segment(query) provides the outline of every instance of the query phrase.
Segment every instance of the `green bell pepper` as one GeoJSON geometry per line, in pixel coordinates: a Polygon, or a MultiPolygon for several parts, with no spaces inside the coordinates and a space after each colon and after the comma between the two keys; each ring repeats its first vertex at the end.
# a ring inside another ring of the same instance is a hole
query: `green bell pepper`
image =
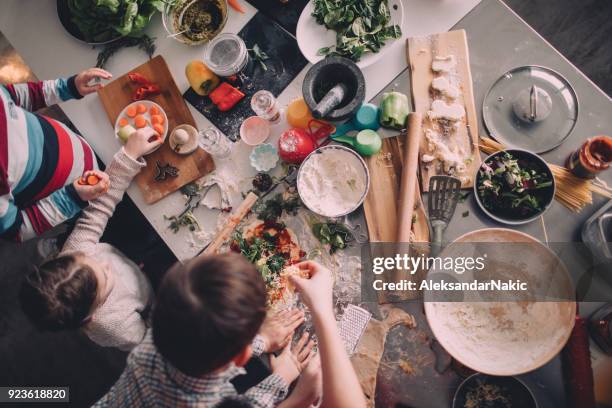
{"type": "Polygon", "coordinates": [[[405,94],[398,92],[387,92],[389,93],[384,93],[380,105],[380,125],[388,128],[401,129],[405,128],[407,117],[410,111],[408,98],[405,94]]]}

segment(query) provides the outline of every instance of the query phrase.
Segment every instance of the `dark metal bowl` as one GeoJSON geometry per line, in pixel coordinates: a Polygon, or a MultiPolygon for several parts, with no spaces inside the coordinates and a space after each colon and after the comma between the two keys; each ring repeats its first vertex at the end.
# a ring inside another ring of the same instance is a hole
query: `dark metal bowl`
{"type": "Polygon", "coordinates": [[[68,0],[57,0],[56,5],[58,17],[61,24],[68,34],[79,41],[92,45],[102,45],[110,43],[115,41],[123,37],[121,34],[117,33],[116,36],[108,40],[100,42],[90,42],[86,40],[83,34],[77,26],[72,20],[72,15],[70,10],[68,6],[68,0]]]}
{"type": "Polygon", "coordinates": [[[476,373],[467,378],[461,383],[456,391],[452,404],[452,408],[465,408],[468,393],[480,386],[485,385],[490,385],[495,387],[499,387],[500,393],[508,400],[508,404],[504,404],[499,400],[497,404],[492,401],[483,401],[478,407],[495,408],[515,407],[528,408],[537,408],[538,405],[534,395],[524,382],[516,377],[508,376],[492,376],[480,373],[476,373]]]}
{"type": "Polygon", "coordinates": [[[486,208],[478,192],[478,187],[480,180],[480,166],[474,178],[474,193],[475,199],[478,205],[484,213],[494,220],[509,225],[519,225],[528,223],[534,221],[549,209],[554,199],[556,184],[553,174],[548,164],[537,154],[521,149],[507,149],[489,155],[483,162],[483,164],[488,162],[492,159],[507,152],[512,154],[516,159],[523,160],[534,164],[549,176],[552,181],[552,186],[545,190],[543,209],[536,213],[526,216],[508,216],[498,213],[494,210],[486,208]]]}

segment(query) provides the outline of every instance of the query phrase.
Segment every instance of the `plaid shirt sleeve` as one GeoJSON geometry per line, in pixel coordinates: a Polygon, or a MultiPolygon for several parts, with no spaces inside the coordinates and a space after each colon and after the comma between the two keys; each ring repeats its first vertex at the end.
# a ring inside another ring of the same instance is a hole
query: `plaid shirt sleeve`
{"type": "Polygon", "coordinates": [[[131,354],[128,358],[128,363],[125,370],[115,384],[92,408],[136,407],[149,407],[154,406],[146,399],[153,394],[146,392],[142,389],[144,385],[139,380],[145,377],[141,374],[139,376],[139,372],[138,366],[131,364],[130,360],[134,356],[131,354]]]}
{"type": "Polygon", "coordinates": [[[288,391],[288,385],[283,378],[276,374],[272,374],[255,386],[246,391],[244,395],[253,406],[255,408],[270,408],[274,407],[279,403],[286,398],[288,391]]]}

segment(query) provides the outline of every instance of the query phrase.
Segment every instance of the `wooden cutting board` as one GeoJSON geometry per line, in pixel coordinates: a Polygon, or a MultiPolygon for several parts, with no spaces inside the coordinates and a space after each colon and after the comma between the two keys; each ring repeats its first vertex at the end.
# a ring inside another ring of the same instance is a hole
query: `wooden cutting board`
{"type": "MultiPolygon", "coordinates": [[[[369,192],[364,202],[364,212],[371,242],[395,242],[396,238],[400,183],[403,163],[403,151],[402,147],[404,136],[400,135],[383,139],[383,144],[379,153],[366,158],[366,163],[369,169],[371,179],[369,192]]],[[[418,183],[415,187],[416,200],[415,213],[416,218],[412,228],[415,238],[414,242],[429,242],[429,228],[426,213],[421,198],[418,183]]]]}
{"type": "MultiPolygon", "coordinates": [[[[136,176],[136,182],[142,192],[144,200],[148,205],[154,203],[188,183],[211,172],[215,167],[211,156],[200,148],[193,153],[186,156],[178,154],[171,149],[168,142],[171,131],[179,124],[188,124],[198,128],[162,56],[158,56],[130,71],[140,73],[148,79],[158,84],[162,90],[161,94],[148,98],[161,106],[165,111],[168,117],[169,131],[164,144],[156,151],[144,157],[148,165],[136,176]],[[174,178],[169,177],[164,181],[154,181],[157,160],[162,164],[169,163],[179,169],[179,176],[174,178]]],[[[118,116],[126,105],[132,102],[132,94],[138,85],[131,83],[126,74],[106,85],[97,92],[113,128],[118,116]]]]}
{"type": "MultiPolygon", "coordinates": [[[[432,100],[431,83],[435,75],[432,69],[432,62],[435,56],[444,57],[455,56],[456,64],[452,77],[461,92],[455,102],[464,105],[466,116],[453,131],[446,138],[454,138],[466,152],[466,159],[464,163],[467,168],[465,172],[466,178],[462,183],[462,188],[473,188],[474,176],[481,162],[478,146],[478,125],[474,99],[472,80],[469,59],[469,53],[466,34],[464,30],[457,30],[444,33],[436,34],[425,37],[409,38],[407,44],[408,65],[410,69],[412,96],[414,110],[423,115],[423,129],[424,135],[427,129],[436,129],[436,125],[426,116],[431,107],[432,100]]],[[[435,165],[426,165],[420,160],[420,172],[423,191],[428,191],[430,177],[438,173],[435,165]]],[[[424,136],[421,142],[420,157],[427,151],[428,142],[424,136]]]]}

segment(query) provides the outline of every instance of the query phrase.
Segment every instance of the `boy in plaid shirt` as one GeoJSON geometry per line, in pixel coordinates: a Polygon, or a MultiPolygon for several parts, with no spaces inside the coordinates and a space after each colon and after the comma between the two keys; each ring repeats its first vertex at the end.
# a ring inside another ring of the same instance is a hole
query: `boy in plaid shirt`
{"type": "Polygon", "coordinates": [[[302,322],[303,316],[292,312],[266,320],[266,292],[263,280],[252,264],[239,255],[228,254],[196,258],[186,264],[178,264],[169,271],[161,284],[153,311],[153,329],[147,333],[143,342],[132,351],[128,358],[126,369],[113,387],[95,406],[102,407],[212,407],[237,393],[230,380],[246,372],[243,368],[252,355],[283,349],[277,357],[271,356],[272,374],[243,394],[242,398],[256,408],[276,407],[287,395],[289,385],[305,370],[304,381],[299,382],[290,400],[285,401],[285,406],[297,407],[310,405],[314,394],[310,388],[316,387],[313,371],[318,371],[318,359],[313,359],[313,344],[306,333],[292,349],[291,340],[294,329],[302,322]]]}

